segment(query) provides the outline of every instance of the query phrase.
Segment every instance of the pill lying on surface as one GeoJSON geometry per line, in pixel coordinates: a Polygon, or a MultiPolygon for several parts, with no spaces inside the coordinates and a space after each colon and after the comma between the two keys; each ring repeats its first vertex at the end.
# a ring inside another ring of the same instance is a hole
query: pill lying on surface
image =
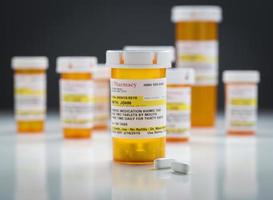
{"type": "Polygon", "coordinates": [[[166,169],[171,168],[171,164],[176,160],[169,158],[159,158],[154,160],[154,165],[155,169],[166,169]]]}
{"type": "Polygon", "coordinates": [[[175,172],[183,174],[188,174],[189,169],[189,165],[185,163],[174,161],[176,162],[172,162],[171,165],[172,170],[175,172]]]}

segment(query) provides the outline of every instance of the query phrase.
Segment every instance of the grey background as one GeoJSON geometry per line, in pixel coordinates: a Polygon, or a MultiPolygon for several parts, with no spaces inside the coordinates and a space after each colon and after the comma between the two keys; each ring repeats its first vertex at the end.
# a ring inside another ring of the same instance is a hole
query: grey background
{"type": "MultiPolygon", "coordinates": [[[[0,5],[0,110],[8,110],[13,108],[13,73],[10,67],[10,57],[17,55],[44,55],[49,57],[50,65],[48,72],[48,105],[50,109],[58,109],[58,76],[55,71],[55,60],[57,56],[76,55],[86,56],[91,55],[97,56],[100,62],[105,62],[105,50],[110,49],[119,49],[126,45],[174,45],[174,26],[170,21],[170,10],[173,5],[200,4],[221,5],[224,11],[223,20],[220,26],[220,71],[227,69],[259,69],[262,74],[262,81],[260,85],[260,109],[273,109],[272,75],[273,39],[273,5],[271,0],[227,0],[217,1],[195,0],[115,0],[49,0],[45,1],[37,0],[1,0],[0,5]]],[[[223,108],[223,87],[220,81],[219,108],[223,108]]]]}

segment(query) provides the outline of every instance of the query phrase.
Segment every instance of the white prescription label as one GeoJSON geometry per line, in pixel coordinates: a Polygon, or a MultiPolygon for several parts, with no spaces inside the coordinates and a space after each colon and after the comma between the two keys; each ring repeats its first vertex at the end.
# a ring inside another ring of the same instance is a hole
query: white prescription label
{"type": "Polygon", "coordinates": [[[177,54],[177,67],[181,67],[192,68],[195,70],[195,85],[217,85],[218,81],[218,43],[216,40],[208,41],[183,41],[181,40],[176,42],[177,54]]]}
{"type": "Polygon", "coordinates": [[[162,137],[166,136],[166,81],[165,77],[160,79],[132,80],[111,79],[111,122],[112,126],[111,128],[113,137],[124,138],[155,138],[162,137]]]}
{"type": "Polygon", "coordinates": [[[167,90],[167,137],[170,138],[174,137],[175,138],[184,138],[189,137],[189,133],[191,126],[191,88],[189,87],[182,87],[176,88],[168,87],[167,90]]]}
{"type": "Polygon", "coordinates": [[[226,88],[227,99],[226,100],[226,128],[230,131],[255,131],[256,129],[257,113],[257,85],[227,85],[226,88]]]}
{"type": "Polygon", "coordinates": [[[103,126],[108,125],[110,112],[110,100],[109,102],[110,94],[110,87],[109,80],[96,80],[94,81],[95,87],[95,112],[94,125],[97,126],[103,126]]]}
{"type": "Polygon", "coordinates": [[[60,80],[60,86],[61,114],[62,124],[64,128],[93,128],[93,113],[94,108],[93,85],[93,81],[88,80],[84,81],[75,80],[60,80]]]}
{"type": "Polygon", "coordinates": [[[15,104],[16,120],[23,121],[44,120],[45,116],[46,108],[46,75],[44,74],[19,74],[15,75],[15,104]]]}

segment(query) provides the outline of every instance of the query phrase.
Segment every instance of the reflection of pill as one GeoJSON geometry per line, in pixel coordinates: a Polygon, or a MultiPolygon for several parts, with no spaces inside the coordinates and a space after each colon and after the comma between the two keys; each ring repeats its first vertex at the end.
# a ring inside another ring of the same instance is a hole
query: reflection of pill
{"type": "Polygon", "coordinates": [[[183,174],[187,174],[189,170],[189,165],[181,162],[172,162],[171,165],[172,170],[175,172],[183,174]]]}
{"type": "Polygon", "coordinates": [[[154,161],[154,167],[157,169],[164,169],[171,168],[171,164],[176,160],[169,158],[159,158],[155,160],[154,161]]]}

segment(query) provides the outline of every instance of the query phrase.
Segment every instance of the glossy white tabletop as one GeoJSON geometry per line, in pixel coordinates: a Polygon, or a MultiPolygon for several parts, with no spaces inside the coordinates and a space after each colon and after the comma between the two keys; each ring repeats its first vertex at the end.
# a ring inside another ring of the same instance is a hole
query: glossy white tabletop
{"type": "Polygon", "coordinates": [[[189,163],[191,167],[190,175],[178,175],[169,170],[154,171],[152,165],[140,166],[123,165],[111,162],[111,138],[109,133],[94,133],[93,138],[89,140],[64,140],[60,131],[58,115],[50,114],[47,121],[47,130],[44,134],[36,135],[19,135],[15,133],[15,125],[11,113],[0,113],[0,200],[19,199],[17,200],[56,199],[70,200],[111,199],[195,199],[199,200],[210,199],[273,199],[273,113],[261,114],[259,118],[259,129],[256,137],[227,137],[224,132],[222,116],[218,117],[218,124],[216,130],[194,130],[190,143],[167,144],[167,156],[189,163]]]}

